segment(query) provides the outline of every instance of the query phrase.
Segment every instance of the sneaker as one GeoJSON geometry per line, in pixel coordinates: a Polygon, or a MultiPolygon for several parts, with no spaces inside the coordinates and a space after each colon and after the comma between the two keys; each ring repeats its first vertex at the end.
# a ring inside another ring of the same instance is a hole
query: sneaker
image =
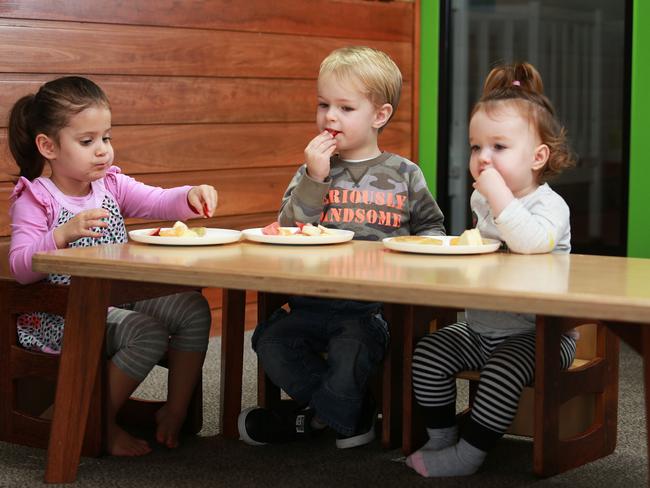
{"type": "Polygon", "coordinates": [[[361,413],[356,432],[349,436],[345,436],[341,434],[337,434],[336,443],[336,447],[340,449],[346,449],[365,445],[371,442],[375,439],[375,426],[378,410],[375,402],[371,395],[367,394],[364,400],[361,413]]]}
{"type": "Polygon", "coordinates": [[[308,409],[296,410],[269,409],[258,407],[251,407],[242,411],[238,418],[238,429],[241,440],[250,445],[261,445],[294,441],[301,438],[309,437],[311,433],[310,422],[314,412],[308,409]]]}

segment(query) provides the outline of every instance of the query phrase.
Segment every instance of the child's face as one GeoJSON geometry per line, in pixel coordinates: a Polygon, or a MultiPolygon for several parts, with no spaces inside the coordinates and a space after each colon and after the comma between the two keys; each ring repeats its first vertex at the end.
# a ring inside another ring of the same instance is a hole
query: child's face
{"type": "Polygon", "coordinates": [[[95,106],[86,109],[70,118],[68,125],[59,132],[58,141],[54,148],[54,157],[50,159],[53,179],[63,182],[69,187],[87,188],[89,182],[102,178],[106,173],[113,161],[114,153],[111,143],[111,112],[107,107],[95,106]]]}
{"type": "Polygon", "coordinates": [[[317,124],[319,131],[325,130],[336,131],[335,136],[337,146],[336,150],[342,159],[366,159],[378,156],[380,152],[377,143],[378,130],[386,121],[385,116],[369,99],[361,90],[361,86],[355,79],[340,79],[330,73],[319,78],[318,83],[318,95],[317,124]]]}
{"type": "Polygon", "coordinates": [[[534,127],[527,118],[523,117],[518,109],[514,105],[502,104],[488,113],[483,109],[478,110],[473,116],[469,125],[469,140],[471,148],[470,163],[470,172],[473,178],[477,180],[482,171],[489,167],[494,168],[502,177],[508,187],[517,199],[535,190],[538,186],[537,173],[546,162],[546,158],[540,156],[540,148],[544,147],[534,127]]]}

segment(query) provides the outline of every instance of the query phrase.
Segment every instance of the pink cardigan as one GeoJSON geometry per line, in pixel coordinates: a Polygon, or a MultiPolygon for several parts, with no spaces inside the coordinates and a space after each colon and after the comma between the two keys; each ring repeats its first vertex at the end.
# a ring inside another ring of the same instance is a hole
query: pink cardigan
{"type": "Polygon", "coordinates": [[[92,191],[85,197],[71,197],[62,193],[49,178],[40,177],[31,182],[22,176],[17,183],[12,194],[10,211],[12,235],[9,256],[10,271],[17,281],[24,284],[42,280],[47,275],[33,272],[31,265],[32,255],[37,252],[56,249],[53,233],[62,206],[75,214],[87,209],[100,208],[106,194],[110,194],[118,205],[124,218],[130,217],[165,220],[184,220],[198,216],[188,203],[187,194],[192,186],[184,186],[168,189],[148,186],[122,174],[118,167],[112,166],[104,178],[91,183],[92,191]]]}

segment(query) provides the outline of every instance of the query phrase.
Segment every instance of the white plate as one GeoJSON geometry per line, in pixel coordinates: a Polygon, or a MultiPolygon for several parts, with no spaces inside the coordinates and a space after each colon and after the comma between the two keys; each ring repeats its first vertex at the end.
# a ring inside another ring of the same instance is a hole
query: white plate
{"type": "Polygon", "coordinates": [[[489,253],[497,251],[501,245],[501,242],[493,239],[483,238],[484,244],[479,246],[455,245],[450,245],[451,239],[459,236],[435,236],[435,238],[443,241],[443,245],[435,245],[423,244],[395,241],[395,238],[384,238],[383,241],[384,246],[392,250],[412,253],[435,254],[454,254],[458,255],[467,254],[476,254],[489,253]]]}
{"type": "Polygon", "coordinates": [[[150,235],[156,228],[144,229],[133,230],[129,232],[129,236],[133,241],[150,244],[178,246],[196,246],[207,245],[224,244],[238,241],[241,236],[241,232],[237,230],[214,228],[207,228],[205,236],[197,237],[172,237],[154,236],[150,235]]]}
{"type": "MultiPolygon", "coordinates": [[[[332,234],[326,234],[317,236],[295,235],[266,235],[262,233],[262,228],[247,229],[242,231],[243,236],[247,239],[257,242],[271,244],[302,245],[310,245],[333,244],[350,241],[354,235],[353,231],[333,229],[327,229],[332,234]]],[[[298,231],[298,227],[283,227],[289,229],[294,232],[298,231]]]]}

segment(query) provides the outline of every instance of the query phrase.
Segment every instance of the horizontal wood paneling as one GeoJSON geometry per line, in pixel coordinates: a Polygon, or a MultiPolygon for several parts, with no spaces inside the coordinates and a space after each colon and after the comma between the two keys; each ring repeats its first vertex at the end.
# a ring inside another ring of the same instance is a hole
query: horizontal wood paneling
{"type": "Polygon", "coordinates": [[[372,5],[357,1],[303,0],[245,0],[241,1],[223,0],[185,0],[181,2],[174,0],[116,0],[111,2],[83,0],[49,1],[38,0],[3,0],[0,4],[0,17],[61,20],[87,22],[188,27],[255,32],[266,32],[320,36],[386,40],[410,42],[412,37],[413,19],[413,4],[399,2],[376,2],[372,5]]]}
{"type": "MultiPolygon", "coordinates": [[[[306,122],[315,123],[317,96],[315,80],[181,77],[93,76],[88,77],[100,85],[110,99],[113,125],[158,124],[282,122],[306,122]]],[[[34,74],[16,75],[12,74],[0,76],[0,127],[7,127],[7,114],[17,99],[29,93],[35,93],[43,83],[59,76],[34,74]]],[[[397,111],[393,120],[411,121],[411,85],[407,82],[397,111]]]]}
{"type": "MultiPolygon", "coordinates": [[[[146,173],[177,172],[181,167],[183,171],[191,171],[257,168],[279,166],[295,166],[303,161],[303,151],[308,142],[316,135],[316,125],[312,123],[170,125],[166,126],[115,126],[112,133],[116,155],[116,163],[125,173],[133,176],[146,173]]],[[[380,148],[409,158],[410,144],[410,125],[406,122],[392,122],[382,134],[380,148]]],[[[9,181],[18,173],[18,169],[7,148],[6,129],[0,129],[0,181],[9,181]]]]}
{"type": "MultiPolygon", "coordinates": [[[[304,147],[315,134],[316,80],[321,59],[335,48],[348,45],[369,45],[387,52],[399,64],[405,80],[399,110],[380,138],[380,148],[412,158],[414,113],[413,78],[417,71],[414,43],[415,4],[410,1],[318,0],[248,0],[240,2],[229,0],[117,0],[109,3],[98,0],[0,0],[0,238],[9,234],[8,201],[17,169],[7,150],[6,129],[8,109],[22,95],[35,92],[43,82],[67,74],[79,74],[95,80],[105,90],[111,101],[116,162],[125,172],[144,182],[166,187],[188,184],[211,183],[219,190],[220,204],[216,217],[203,221],[206,225],[231,228],[257,227],[274,220],[286,185],[302,160],[304,147]]],[[[130,227],[149,227],[158,223],[129,220],[130,227]]]]}
{"type": "MultiPolygon", "coordinates": [[[[355,39],[313,37],[258,33],[217,31],[160,27],[150,27],[0,19],[0,72],[30,72],[188,76],[315,78],[320,62],[332,49],[358,43],[355,39]]],[[[387,52],[399,66],[405,79],[410,79],[412,72],[412,43],[369,40],[363,43],[387,52]]]]}

